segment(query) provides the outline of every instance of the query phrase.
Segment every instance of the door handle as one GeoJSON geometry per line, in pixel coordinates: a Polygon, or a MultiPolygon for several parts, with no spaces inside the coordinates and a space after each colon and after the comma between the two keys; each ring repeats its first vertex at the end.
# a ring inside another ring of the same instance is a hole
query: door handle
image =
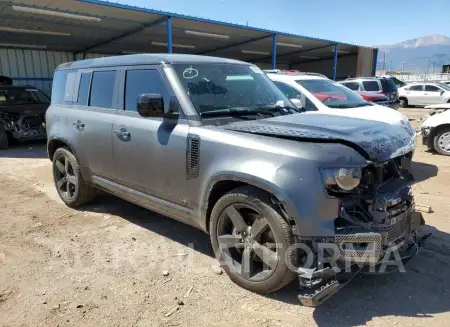
{"type": "Polygon", "coordinates": [[[116,130],[114,131],[118,138],[124,141],[129,141],[131,136],[130,132],[129,132],[124,128],[119,129],[121,130],[116,130]]]}
{"type": "Polygon", "coordinates": [[[78,121],[73,123],[74,126],[79,130],[83,130],[85,126],[84,123],[82,123],[79,119],[78,121]]]}

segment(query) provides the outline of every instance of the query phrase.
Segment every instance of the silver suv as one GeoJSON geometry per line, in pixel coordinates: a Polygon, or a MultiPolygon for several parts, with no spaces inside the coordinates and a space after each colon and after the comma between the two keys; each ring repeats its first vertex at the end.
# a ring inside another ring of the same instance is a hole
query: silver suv
{"type": "Polygon", "coordinates": [[[315,306],[335,292],[342,281],[335,275],[356,264],[377,264],[393,245],[402,249],[402,259],[411,257],[419,243],[416,234],[421,217],[414,213],[408,168],[412,152],[411,138],[403,128],[377,122],[331,115],[302,113],[288,100],[258,67],[244,62],[211,57],[184,55],[153,55],[147,54],[104,58],[66,63],[57,68],[54,78],[51,105],[47,112],[48,155],[53,164],[54,183],[62,200],[70,207],[78,207],[94,199],[100,189],[152,210],[194,226],[209,233],[215,254],[231,279],[244,288],[261,293],[276,291],[298,277],[302,288],[300,299],[303,304],[315,306]],[[320,245],[333,247],[334,253],[320,253],[320,245]]]}

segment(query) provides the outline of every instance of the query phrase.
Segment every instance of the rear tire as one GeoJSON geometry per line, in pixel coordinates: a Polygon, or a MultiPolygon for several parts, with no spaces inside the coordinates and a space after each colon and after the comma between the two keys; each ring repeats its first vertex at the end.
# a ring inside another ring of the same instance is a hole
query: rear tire
{"type": "Polygon", "coordinates": [[[66,148],[58,148],[55,152],[53,158],[53,175],[55,186],[60,197],[67,206],[74,208],[84,205],[94,200],[97,194],[97,189],[87,183],[86,182],[80,172],[79,166],[76,157],[66,148]]]}
{"type": "Polygon", "coordinates": [[[439,129],[437,133],[435,135],[433,139],[433,146],[435,151],[441,155],[450,156],[450,127],[444,127],[440,129],[439,129]]]}
{"type": "Polygon", "coordinates": [[[407,108],[408,106],[408,100],[405,98],[400,98],[400,107],[403,108],[407,108]]]}
{"type": "Polygon", "coordinates": [[[9,144],[8,140],[8,136],[7,133],[2,125],[0,125],[0,150],[3,150],[8,148],[9,144]]]}
{"type": "Polygon", "coordinates": [[[297,273],[290,269],[297,267],[298,261],[297,252],[292,247],[295,243],[295,238],[292,232],[292,228],[274,207],[268,193],[253,187],[246,186],[234,189],[219,199],[212,210],[210,222],[210,235],[212,244],[216,257],[231,280],[240,286],[248,290],[259,293],[267,293],[275,291],[285,286],[297,277],[297,273]]]}

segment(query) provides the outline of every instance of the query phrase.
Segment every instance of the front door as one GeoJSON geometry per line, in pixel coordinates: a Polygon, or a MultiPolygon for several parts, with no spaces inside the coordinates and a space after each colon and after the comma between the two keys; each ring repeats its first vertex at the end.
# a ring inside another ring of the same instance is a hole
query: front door
{"type": "Polygon", "coordinates": [[[413,85],[409,87],[405,94],[408,100],[408,104],[413,105],[418,105],[423,104],[425,100],[424,99],[425,95],[424,94],[423,85],[421,84],[416,84],[418,85],[413,85]]]}
{"type": "Polygon", "coordinates": [[[436,86],[432,85],[425,85],[425,105],[428,104],[440,104],[445,102],[445,101],[441,95],[443,90],[436,86]]]}
{"type": "Polygon", "coordinates": [[[122,110],[118,110],[113,126],[113,135],[114,161],[116,175],[122,185],[150,196],[183,206],[186,202],[186,149],[189,127],[187,123],[166,120],[159,117],[142,118],[137,111],[137,99],[140,94],[149,93],[162,94],[166,111],[173,96],[162,74],[158,69],[149,67],[140,67],[139,69],[131,68],[121,72],[124,83],[122,83],[123,95],[122,110]]]}

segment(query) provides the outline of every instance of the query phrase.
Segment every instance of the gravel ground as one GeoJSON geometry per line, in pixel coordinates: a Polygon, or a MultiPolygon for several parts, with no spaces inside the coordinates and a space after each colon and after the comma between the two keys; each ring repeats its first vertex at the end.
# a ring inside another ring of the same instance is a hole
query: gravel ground
{"type": "MultiPolygon", "coordinates": [[[[246,291],[235,285],[216,268],[208,236],[193,228],[161,216],[111,196],[104,196],[93,204],[80,210],[69,209],[61,203],[52,184],[50,163],[46,156],[44,144],[31,144],[0,152],[0,326],[271,326],[370,326],[403,325],[416,326],[447,325],[450,318],[450,280],[450,224],[448,195],[450,191],[450,159],[427,152],[420,144],[414,158],[413,171],[417,181],[414,187],[416,202],[433,206],[434,214],[424,214],[428,228],[433,234],[427,245],[407,266],[407,272],[380,276],[360,276],[318,309],[301,307],[296,300],[297,285],[293,283],[285,289],[267,296],[263,296],[246,291]]],[[[414,119],[425,113],[423,109],[411,109],[406,112],[414,119]]]]}

